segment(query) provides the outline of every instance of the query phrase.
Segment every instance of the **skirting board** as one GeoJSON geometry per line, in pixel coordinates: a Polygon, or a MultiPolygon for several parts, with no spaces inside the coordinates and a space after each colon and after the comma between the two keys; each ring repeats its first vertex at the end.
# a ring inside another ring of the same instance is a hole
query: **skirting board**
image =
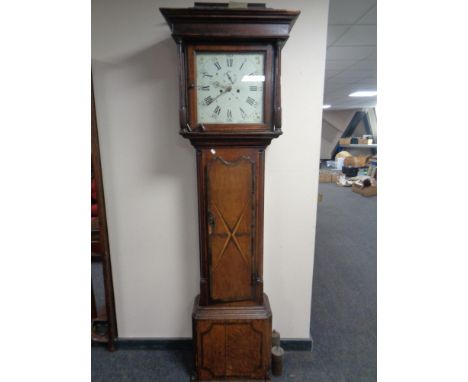
{"type": "MultiPolygon", "coordinates": [[[[159,339],[153,338],[118,338],[115,343],[117,349],[158,350],[192,350],[192,338],[163,338],[159,339]]],[[[281,345],[285,351],[312,351],[313,345],[313,339],[311,337],[307,339],[285,339],[281,340],[281,345]]]]}

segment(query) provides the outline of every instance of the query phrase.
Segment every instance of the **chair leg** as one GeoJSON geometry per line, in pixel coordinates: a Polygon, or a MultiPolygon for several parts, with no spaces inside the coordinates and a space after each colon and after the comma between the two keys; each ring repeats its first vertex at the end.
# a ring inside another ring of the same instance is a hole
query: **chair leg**
{"type": "Polygon", "coordinates": [[[91,309],[92,307],[91,315],[91,319],[93,320],[97,318],[97,309],[94,292],[92,282],[91,284],[91,309]]]}

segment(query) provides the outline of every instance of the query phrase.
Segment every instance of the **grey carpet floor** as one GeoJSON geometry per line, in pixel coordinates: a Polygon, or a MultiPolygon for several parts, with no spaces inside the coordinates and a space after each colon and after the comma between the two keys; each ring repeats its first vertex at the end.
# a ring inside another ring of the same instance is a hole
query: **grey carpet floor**
{"type": "MultiPolygon", "coordinates": [[[[348,188],[340,188],[333,184],[320,184],[320,191],[323,195],[323,200],[318,206],[315,261],[312,300],[311,334],[314,341],[313,352],[288,351],[285,356],[283,377],[272,377],[273,381],[360,382],[372,382],[377,380],[376,357],[376,331],[377,327],[376,310],[376,197],[366,198],[354,193],[348,188]]],[[[192,364],[191,351],[133,350],[121,350],[111,353],[101,347],[92,347],[92,382],[106,381],[158,381],[171,382],[188,381],[192,364]]]]}
{"type": "Polygon", "coordinates": [[[316,238],[316,249],[312,297],[311,332],[314,342],[314,350],[333,382],[376,381],[377,377],[377,337],[377,270],[376,243],[377,225],[376,221],[377,197],[367,198],[352,192],[350,188],[342,188],[332,184],[320,184],[320,191],[323,195],[323,200],[318,206],[316,238]]]}

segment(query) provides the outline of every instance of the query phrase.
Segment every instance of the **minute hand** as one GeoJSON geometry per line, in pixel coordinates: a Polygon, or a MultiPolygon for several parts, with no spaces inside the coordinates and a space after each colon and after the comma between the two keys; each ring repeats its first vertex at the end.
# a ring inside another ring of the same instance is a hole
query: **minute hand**
{"type": "Polygon", "coordinates": [[[229,74],[230,73],[226,73],[226,74],[229,79],[232,85],[233,83],[234,85],[234,82],[229,74]]]}

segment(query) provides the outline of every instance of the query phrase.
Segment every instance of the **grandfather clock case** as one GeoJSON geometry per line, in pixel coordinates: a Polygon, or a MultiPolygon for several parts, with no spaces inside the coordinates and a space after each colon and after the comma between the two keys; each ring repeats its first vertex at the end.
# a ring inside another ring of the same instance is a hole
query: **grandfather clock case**
{"type": "Polygon", "coordinates": [[[272,315],[267,296],[263,292],[263,223],[265,150],[272,140],[281,135],[281,99],[280,92],[281,50],[300,12],[266,8],[264,4],[245,4],[243,8],[232,8],[229,4],[196,3],[193,8],[161,8],[160,10],[170,27],[177,46],[180,90],[180,134],[191,141],[196,150],[198,186],[200,274],[200,294],[195,298],[192,317],[195,360],[194,379],[198,381],[221,380],[269,380],[271,352],[272,315]]]}

